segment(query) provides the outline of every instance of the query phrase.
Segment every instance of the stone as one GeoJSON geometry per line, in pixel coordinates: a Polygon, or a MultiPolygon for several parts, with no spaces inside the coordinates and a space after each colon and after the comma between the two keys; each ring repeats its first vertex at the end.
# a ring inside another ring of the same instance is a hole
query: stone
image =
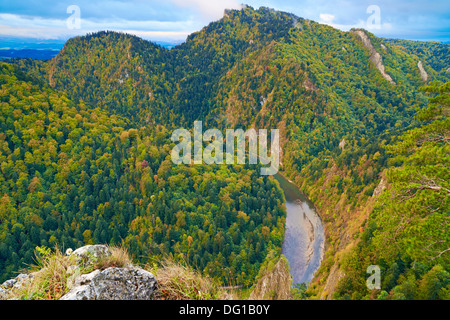
{"type": "Polygon", "coordinates": [[[2,300],[7,299],[8,295],[8,291],[5,289],[1,287],[0,288],[0,300],[2,300]]]}
{"type": "Polygon", "coordinates": [[[106,245],[87,245],[82,247],[81,247],[72,252],[68,249],[66,252],[68,255],[77,257],[78,262],[84,261],[87,264],[93,264],[98,261],[111,255],[110,251],[106,245]]]}
{"type": "Polygon", "coordinates": [[[13,287],[17,282],[17,279],[13,278],[15,279],[10,279],[5,281],[2,285],[4,288],[8,288],[9,289],[13,287]]]}
{"type": "Polygon", "coordinates": [[[123,268],[111,267],[102,271],[96,270],[88,274],[82,275],[77,278],[73,287],[67,294],[63,296],[60,300],[151,300],[157,281],[153,274],[140,268],[135,267],[123,268]]]}
{"type": "Polygon", "coordinates": [[[419,71],[421,79],[425,82],[428,80],[428,75],[423,66],[422,62],[420,61],[419,61],[417,66],[418,66],[419,71]]]}
{"type": "Polygon", "coordinates": [[[34,275],[33,273],[27,274],[21,273],[23,274],[20,274],[15,278],[7,280],[1,284],[0,289],[0,300],[2,300],[7,299],[12,289],[19,289],[25,284],[33,279],[34,275]]]}
{"type": "Polygon", "coordinates": [[[386,187],[386,181],[384,177],[382,177],[378,186],[374,189],[372,197],[378,197],[386,187]]]}
{"type": "Polygon", "coordinates": [[[4,282],[2,285],[5,289],[19,288],[26,282],[32,279],[34,275],[32,274],[25,274],[21,273],[23,274],[19,274],[16,278],[10,279],[4,282]]]}

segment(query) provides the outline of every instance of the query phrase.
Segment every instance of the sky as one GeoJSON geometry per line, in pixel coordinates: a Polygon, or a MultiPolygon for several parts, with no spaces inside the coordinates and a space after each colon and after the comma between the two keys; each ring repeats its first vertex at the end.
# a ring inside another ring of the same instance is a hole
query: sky
{"type": "Polygon", "coordinates": [[[428,40],[450,42],[450,0],[411,1],[403,0],[394,1],[384,0],[248,0],[158,0],[103,0],[99,1],[89,0],[44,1],[40,0],[0,0],[0,48],[8,46],[10,42],[44,41],[51,42],[64,41],[71,37],[101,30],[110,30],[121,31],[137,35],[145,39],[159,42],[164,41],[176,43],[183,42],[190,33],[200,30],[209,23],[222,18],[224,8],[240,9],[242,1],[256,9],[263,6],[292,13],[298,16],[327,24],[344,31],[357,27],[364,28],[381,37],[415,40],[428,40]]]}

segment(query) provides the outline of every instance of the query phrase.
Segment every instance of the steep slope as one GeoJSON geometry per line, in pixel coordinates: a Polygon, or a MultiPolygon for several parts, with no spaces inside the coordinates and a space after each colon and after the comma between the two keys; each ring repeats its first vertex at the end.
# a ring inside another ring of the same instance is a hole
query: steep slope
{"type": "Polygon", "coordinates": [[[113,113],[147,124],[169,122],[170,108],[167,107],[173,92],[172,86],[174,82],[170,78],[170,69],[165,66],[167,50],[157,45],[134,36],[115,32],[109,32],[105,31],[69,39],[62,49],[54,59],[44,62],[26,60],[17,62],[19,66],[36,76],[45,80],[54,89],[66,92],[73,101],[81,101],[93,107],[99,107],[113,113]],[[162,111],[165,110],[163,120],[162,111]]]}
{"type": "Polygon", "coordinates": [[[350,251],[343,255],[340,264],[343,272],[333,295],[334,298],[347,298],[359,299],[363,298],[394,299],[417,299],[430,300],[441,299],[448,300],[450,296],[450,254],[450,224],[449,218],[450,210],[450,176],[449,172],[450,162],[450,120],[448,116],[450,108],[450,82],[439,86],[427,86],[423,90],[431,94],[430,105],[418,114],[419,119],[426,122],[420,127],[411,130],[400,136],[397,142],[388,146],[387,150],[396,156],[393,160],[398,164],[387,169],[384,181],[385,191],[372,195],[376,200],[370,213],[366,227],[361,233],[360,242],[350,251]],[[368,289],[365,282],[366,267],[370,265],[378,265],[381,271],[380,288],[374,291],[368,289]]]}
{"type": "Polygon", "coordinates": [[[416,56],[423,63],[429,65],[430,67],[427,72],[431,72],[434,79],[444,81],[448,78],[448,74],[450,71],[450,46],[447,44],[430,41],[424,42],[404,40],[394,39],[386,39],[386,42],[409,54],[416,56]]]}
{"type": "Polygon", "coordinates": [[[268,252],[273,250],[279,254],[283,237],[285,213],[282,193],[277,184],[267,177],[260,177],[258,168],[246,165],[226,166],[175,166],[169,157],[173,146],[169,132],[161,126],[153,130],[145,127],[129,128],[129,121],[100,109],[74,103],[63,94],[59,93],[16,70],[13,66],[2,63],[0,69],[0,281],[11,278],[14,273],[33,261],[35,246],[72,248],[95,243],[124,244],[140,263],[155,262],[170,254],[174,259],[185,261],[224,283],[232,281],[247,285],[252,282],[268,252]]]}

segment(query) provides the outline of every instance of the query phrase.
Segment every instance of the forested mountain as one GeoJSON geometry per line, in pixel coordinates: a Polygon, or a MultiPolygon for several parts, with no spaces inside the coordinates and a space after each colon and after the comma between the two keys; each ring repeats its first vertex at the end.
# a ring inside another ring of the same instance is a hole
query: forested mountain
{"type": "Polygon", "coordinates": [[[171,253],[227,284],[231,274],[236,276],[233,280],[243,284],[250,284],[269,250],[280,251],[284,229],[283,194],[275,182],[247,165],[225,166],[174,166],[170,158],[170,152],[173,147],[168,130],[162,127],[151,130],[145,127],[131,128],[129,121],[100,109],[74,103],[63,94],[56,93],[49,87],[3,63],[0,67],[1,99],[1,172],[0,179],[2,196],[0,204],[0,266],[2,279],[6,279],[28,264],[32,263],[36,246],[62,246],[69,248],[96,243],[126,244],[132,254],[143,263],[171,253]]]}
{"type": "Polygon", "coordinates": [[[441,80],[443,81],[448,80],[448,74],[450,66],[450,48],[448,44],[436,42],[425,42],[413,41],[394,39],[388,39],[385,41],[407,53],[414,55],[428,64],[431,68],[437,72],[436,79],[434,80],[441,80]]]}
{"type": "Polygon", "coordinates": [[[377,298],[430,297],[425,294],[407,295],[398,288],[408,281],[438,282],[443,291],[432,297],[443,298],[449,285],[448,236],[448,131],[447,110],[437,112],[447,101],[448,87],[431,81],[450,81],[449,44],[381,39],[364,30],[357,29],[346,32],[286,13],[264,8],[246,8],[226,11],[223,18],[190,35],[184,43],[169,50],[133,36],[112,32],[101,32],[71,39],[56,57],[48,61],[15,60],[11,63],[19,70],[3,65],[2,102],[2,131],[5,149],[2,153],[2,213],[3,240],[0,255],[7,257],[4,266],[11,273],[34,245],[60,243],[115,242],[122,238],[137,253],[145,257],[171,252],[182,256],[195,266],[226,282],[221,264],[232,268],[238,283],[250,284],[269,249],[280,250],[283,233],[282,195],[272,179],[258,177],[251,167],[171,167],[169,130],[181,127],[192,128],[194,120],[203,120],[205,127],[281,129],[282,169],[313,201],[320,212],[326,231],[326,253],[322,265],[307,292],[312,298],[377,298]],[[366,267],[377,263],[387,277],[381,290],[371,292],[365,287],[366,267]],[[406,202],[391,197],[393,190],[418,181],[441,187],[433,190],[416,186],[406,202]],[[44,234],[19,251],[32,231],[23,207],[39,216],[35,229],[44,234]],[[43,94],[60,101],[58,112],[43,104],[46,99],[32,96],[43,94]],[[418,88],[427,85],[442,96],[429,105],[427,93],[418,88]],[[55,133],[36,133],[39,119],[47,126],[56,126],[55,133]],[[36,160],[47,156],[48,141],[54,141],[56,153],[44,162],[36,160]],[[34,199],[37,186],[53,200],[34,199]],[[22,109],[15,104],[27,106],[32,100],[36,109],[22,109]],[[399,233],[387,243],[383,239],[393,232],[399,233]],[[423,167],[428,168],[419,177],[412,174],[423,167]],[[433,256],[420,253],[425,247],[433,251],[433,256]],[[42,155],[34,155],[32,139],[42,155]],[[20,172],[31,169],[20,183],[20,172]],[[44,175],[51,163],[52,175],[44,175]],[[423,135],[441,138],[422,140],[423,135]],[[30,184],[35,192],[26,194],[30,184]],[[437,230],[430,235],[422,230],[437,230]],[[421,272],[410,271],[419,265],[421,272]],[[32,130],[37,136],[23,134],[32,130]],[[67,158],[58,160],[62,151],[67,158]]]}
{"type": "Polygon", "coordinates": [[[418,119],[425,123],[420,127],[412,129],[401,135],[394,143],[387,146],[387,152],[395,156],[391,161],[396,164],[391,166],[384,172],[382,184],[386,186],[386,190],[373,194],[378,198],[376,202],[369,202],[374,207],[367,220],[361,227],[360,241],[352,251],[341,260],[345,274],[339,284],[333,297],[360,299],[365,296],[377,297],[365,287],[365,271],[360,265],[379,265],[383,271],[381,290],[377,299],[450,299],[449,290],[450,277],[449,268],[450,258],[448,254],[450,238],[449,228],[450,202],[450,148],[448,142],[450,129],[449,124],[450,88],[448,84],[427,86],[422,89],[431,95],[430,105],[418,113],[418,119]]]}

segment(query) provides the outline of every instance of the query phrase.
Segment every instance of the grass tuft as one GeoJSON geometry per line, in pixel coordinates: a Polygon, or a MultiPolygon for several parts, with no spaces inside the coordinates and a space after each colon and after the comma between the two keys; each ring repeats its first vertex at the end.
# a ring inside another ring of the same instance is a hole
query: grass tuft
{"type": "Polygon", "coordinates": [[[155,275],[158,281],[157,289],[155,293],[155,299],[168,300],[207,300],[234,299],[231,295],[217,285],[211,278],[201,275],[196,271],[190,267],[185,266],[166,257],[161,263],[161,266],[151,270],[155,275]]]}
{"type": "Polygon", "coordinates": [[[72,255],[68,256],[63,253],[57,248],[52,252],[49,248],[41,247],[37,247],[35,253],[37,264],[23,272],[31,276],[28,281],[23,281],[21,285],[17,288],[11,289],[8,294],[7,299],[22,300],[56,300],[60,298],[69,291],[76,277],[82,274],[88,273],[96,269],[104,270],[109,267],[125,267],[131,263],[131,259],[126,249],[119,247],[108,247],[112,254],[95,262],[94,266],[85,264],[72,255]]]}
{"type": "Polygon", "coordinates": [[[96,261],[94,265],[96,270],[97,269],[103,270],[110,267],[114,267],[123,268],[128,266],[132,264],[132,260],[126,248],[122,246],[123,247],[107,246],[112,255],[103,258],[98,261],[96,261]]]}

